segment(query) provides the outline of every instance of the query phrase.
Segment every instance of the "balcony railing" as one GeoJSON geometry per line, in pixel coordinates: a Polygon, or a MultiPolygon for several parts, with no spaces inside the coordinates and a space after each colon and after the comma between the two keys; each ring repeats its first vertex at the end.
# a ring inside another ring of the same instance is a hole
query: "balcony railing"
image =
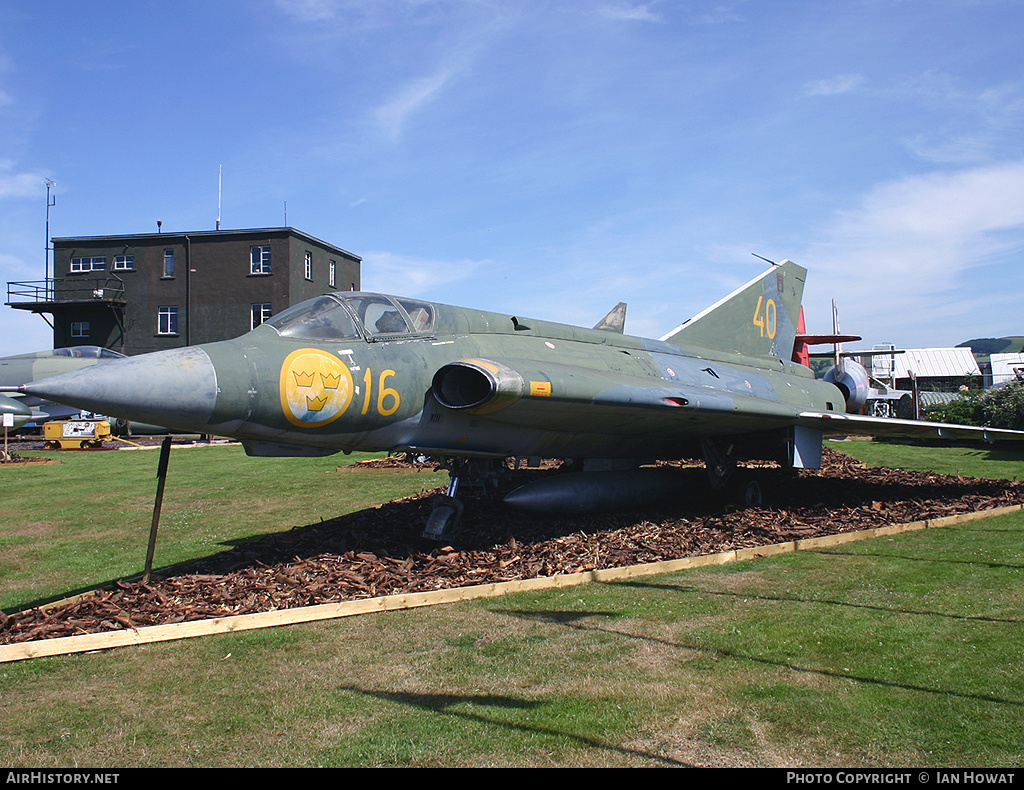
{"type": "Polygon", "coordinates": [[[39,281],[7,282],[7,304],[11,306],[22,306],[65,303],[81,303],[96,302],[112,304],[125,304],[124,282],[114,277],[64,280],[51,279],[39,281]]]}

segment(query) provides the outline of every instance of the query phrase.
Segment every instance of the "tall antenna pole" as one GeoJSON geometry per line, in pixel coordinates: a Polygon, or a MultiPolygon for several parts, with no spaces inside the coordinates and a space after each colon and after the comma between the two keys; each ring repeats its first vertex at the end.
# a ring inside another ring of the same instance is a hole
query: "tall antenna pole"
{"type": "Polygon", "coordinates": [[[218,184],[218,212],[216,226],[216,230],[220,231],[221,227],[222,195],[222,165],[219,165],[218,184]]]}
{"type": "Polygon", "coordinates": [[[50,208],[55,206],[55,195],[51,198],[51,188],[55,186],[55,181],[46,177],[44,181],[47,190],[46,209],[46,222],[45,231],[46,235],[45,244],[45,276],[44,285],[47,295],[47,299],[49,299],[50,283],[50,256],[51,250],[49,220],[50,208]]]}

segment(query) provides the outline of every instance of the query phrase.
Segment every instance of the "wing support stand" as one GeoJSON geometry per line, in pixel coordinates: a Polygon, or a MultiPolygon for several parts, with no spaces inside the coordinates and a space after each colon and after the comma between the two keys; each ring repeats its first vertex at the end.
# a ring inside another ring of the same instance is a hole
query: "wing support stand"
{"type": "Polygon", "coordinates": [[[149,540],[142,582],[147,583],[150,579],[161,512],[172,438],[169,434],[162,441],[158,464],[157,477],[158,481],[153,510],[149,540]]]}

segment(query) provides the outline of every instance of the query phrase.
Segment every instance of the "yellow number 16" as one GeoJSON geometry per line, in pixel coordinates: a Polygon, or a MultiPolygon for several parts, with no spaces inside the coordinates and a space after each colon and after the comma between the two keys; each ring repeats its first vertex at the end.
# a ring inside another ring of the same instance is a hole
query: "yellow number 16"
{"type": "MultiPolygon", "coordinates": [[[[400,394],[393,388],[385,386],[386,380],[396,374],[394,370],[388,369],[382,372],[379,378],[376,405],[377,413],[383,416],[389,416],[398,410],[400,403],[400,394]]],[[[369,411],[371,400],[371,393],[373,382],[373,375],[371,369],[367,368],[364,375],[365,393],[361,414],[366,415],[369,411]]]]}
{"type": "Polygon", "coordinates": [[[763,296],[759,295],[753,318],[753,324],[760,328],[760,334],[763,338],[766,334],[770,339],[774,339],[777,331],[777,307],[775,302],[771,299],[765,300],[763,296]],[[764,309],[762,313],[762,305],[764,309]]]}

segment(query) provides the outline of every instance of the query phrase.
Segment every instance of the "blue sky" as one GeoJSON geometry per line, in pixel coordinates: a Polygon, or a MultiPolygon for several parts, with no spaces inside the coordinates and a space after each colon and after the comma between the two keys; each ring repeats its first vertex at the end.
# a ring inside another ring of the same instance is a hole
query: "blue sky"
{"type": "MultiPolygon", "coordinates": [[[[838,301],[843,330],[904,347],[953,345],[973,337],[1024,333],[1024,107],[1023,4],[1017,0],[561,0],[176,0],[172,3],[13,0],[0,5],[0,281],[43,279],[46,177],[56,181],[50,233],[55,236],[151,232],[211,229],[217,218],[218,168],[223,167],[223,228],[274,227],[288,224],[364,257],[363,288],[591,326],[619,300],[628,301],[627,332],[657,337],[763,270],[757,255],[791,259],[810,269],[805,297],[809,331],[830,331],[832,298],[838,301]]],[[[0,306],[0,355],[48,348],[52,334],[41,318],[0,306]]]]}

